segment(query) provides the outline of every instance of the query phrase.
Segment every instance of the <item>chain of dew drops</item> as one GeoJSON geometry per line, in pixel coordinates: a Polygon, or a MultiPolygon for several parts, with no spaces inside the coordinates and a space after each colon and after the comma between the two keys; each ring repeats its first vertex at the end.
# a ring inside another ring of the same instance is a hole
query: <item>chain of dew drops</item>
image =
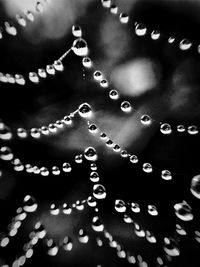
{"type": "MultiPolygon", "coordinates": [[[[177,203],[174,207],[177,217],[185,221],[188,221],[193,219],[193,216],[191,212],[191,208],[185,201],[182,203],[177,203]],[[183,212],[184,210],[184,214],[183,216],[183,212]]],[[[170,256],[177,256],[179,253],[177,249],[177,248],[171,247],[171,242],[175,242],[167,238],[164,240],[166,244],[165,248],[165,252],[169,254],[167,255],[173,254],[170,256]]],[[[122,210],[124,210],[124,204],[122,200],[119,201],[118,200],[115,209],[122,210]]],[[[48,247],[50,247],[49,251],[51,251],[50,254],[56,254],[56,249],[52,249],[54,248],[52,240],[49,242],[48,243],[48,247]]],[[[100,224],[99,226],[98,218],[96,217],[94,217],[93,221],[93,225],[97,224],[96,227],[96,229],[102,229],[102,225],[100,224]]],[[[119,251],[120,246],[116,246],[117,248],[118,256],[120,257],[124,257],[123,255],[127,254],[125,253],[119,253],[118,249],[119,251]]],[[[54,210],[54,214],[56,215],[55,210],[55,205],[51,206],[51,209],[54,210]]],[[[32,252],[30,250],[28,254],[27,252],[27,258],[29,258],[32,252]]],[[[105,232],[105,236],[109,236],[109,232],[105,232]]],[[[196,231],[197,237],[199,237],[199,233],[200,232],[196,231]]],[[[101,187],[100,191],[100,195],[102,195],[102,187],[101,187]]],[[[199,198],[199,194],[196,192],[197,195],[195,196],[199,198]]],[[[25,197],[25,202],[27,201],[27,197],[25,197]]],[[[18,227],[19,224],[14,224],[18,227]]],[[[26,206],[25,205],[24,210],[26,210],[26,206]]],[[[28,199],[28,201],[30,197],[29,195],[28,199]]],[[[106,194],[104,193],[103,193],[104,196],[106,194]]],[[[144,264],[141,266],[145,266],[144,264]]],[[[35,205],[34,203],[33,207],[35,205]]],[[[5,244],[4,241],[3,244],[5,244]]],[[[105,2],[107,1],[102,1],[105,2]]],[[[99,231],[101,230],[96,230],[99,231]]],[[[6,243],[5,239],[4,240],[6,243]]]]}

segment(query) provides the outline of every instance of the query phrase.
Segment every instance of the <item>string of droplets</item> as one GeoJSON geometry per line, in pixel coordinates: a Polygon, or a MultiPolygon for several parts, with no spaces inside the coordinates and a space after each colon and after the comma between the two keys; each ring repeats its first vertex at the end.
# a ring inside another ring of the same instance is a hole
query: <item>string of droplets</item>
{"type": "MultiPolygon", "coordinates": [[[[168,123],[159,122],[159,121],[146,114],[141,114],[141,123],[146,126],[150,126],[154,122],[160,125],[160,132],[165,135],[171,134],[173,130],[181,133],[187,133],[191,135],[197,135],[199,132],[199,127],[195,125],[186,126],[181,124],[176,126],[176,129],[172,129],[173,127],[168,123]]],[[[135,28],[135,32],[136,36],[140,37],[144,37],[148,34],[148,30],[146,26],[142,23],[134,22],[135,28]]],[[[109,0],[101,0],[102,6],[105,8],[109,9],[111,14],[118,14],[119,10],[118,7],[109,0]]],[[[107,80],[102,78],[104,76],[101,71],[95,70],[94,73],[94,79],[100,82],[100,86],[105,87],[105,88],[110,86],[107,80]]],[[[185,38],[180,41],[179,46],[180,50],[184,51],[189,50],[192,46],[192,42],[185,38]]],[[[121,103],[121,107],[122,111],[130,113],[133,110],[135,110],[129,101],[125,101],[121,103]]],[[[129,16],[124,13],[119,13],[119,21],[123,24],[129,23],[129,16]]],[[[157,30],[153,30],[150,36],[152,40],[157,40],[163,35],[157,30]]],[[[119,93],[115,90],[111,90],[109,93],[109,97],[114,100],[120,99],[119,93]]],[[[169,44],[175,43],[175,37],[170,37],[167,39],[169,44]]],[[[200,53],[200,45],[198,45],[198,53],[200,53]]],[[[91,67],[92,63],[89,65],[84,67],[91,67]]],[[[85,61],[91,61],[89,58],[85,61]]],[[[83,66],[85,62],[83,59],[83,66]]],[[[141,113],[138,110],[136,111],[141,113]]]]}
{"type": "MultiPolygon", "coordinates": [[[[29,22],[33,22],[35,19],[35,14],[43,12],[46,4],[51,1],[47,0],[43,0],[45,1],[37,1],[34,8],[34,11],[26,10],[24,11],[24,15],[18,14],[16,16],[16,20],[17,24],[21,27],[25,27],[27,26],[29,22]]],[[[2,39],[5,35],[5,33],[12,36],[17,36],[18,32],[17,27],[15,26],[11,23],[7,21],[6,21],[2,24],[4,25],[0,27],[0,39],[2,39]]]]}

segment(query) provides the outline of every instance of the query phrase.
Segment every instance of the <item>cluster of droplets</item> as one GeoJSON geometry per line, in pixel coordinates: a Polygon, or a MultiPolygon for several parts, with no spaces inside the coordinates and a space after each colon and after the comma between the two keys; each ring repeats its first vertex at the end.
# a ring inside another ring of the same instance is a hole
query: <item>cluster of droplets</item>
{"type": "MultiPolygon", "coordinates": [[[[25,10],[23,15],[19,14],[16,15],[16,20],[17,24],[21,27],[25,27],[27,26],[29,22],[33,22],[35,19],[35,14],[38,13],[42,13],[44,10],[44,3],[49,2],[47,1],[37,1],[33,12],[29,10],[25,10]]],[[[11,36],[16,36],[18,32],[16,25],[7,21],[6,20],[0,28],[0,39],[2,39],[4,37],[5,33],[11,36]]]]}

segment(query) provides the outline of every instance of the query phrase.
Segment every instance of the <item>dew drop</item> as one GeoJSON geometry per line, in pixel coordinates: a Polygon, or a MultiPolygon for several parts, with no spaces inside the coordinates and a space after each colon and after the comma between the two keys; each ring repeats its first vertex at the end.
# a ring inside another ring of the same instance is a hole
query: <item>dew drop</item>
{"type": "Polygon", "coordinates": [[[92,207],[96,207],[97,203],[95,198],[93,196],[89,196],[87,200],[87,202],[88,206],[92,207]]]}
{"type": "Polygon", "coordinates": [[[49,170],[45,167],[41,167],[40,170],[41,175],[44,176],[48,176],[49,174],[49,170]]]}
{"type": "Polygon", "coordinates": [[[68,205],[70,204],[64,203],[62,207],[62,211],[63,213],[68,215],[71,214],[72,210],[72,208],[68,205]]]}
{"type": "Polygon", "coordinates": [[[46,72],[50,75],[55,75],[55,70],[54,65],[47,65],[46,68],[46,72]]]}
{"type": "Polygon", "coordinates": [[[38,73],[32,72],[30,72],[29,75],[29,80],[34,83],[39,83],[39,78],[37,74],[38,73]]]}
{"type": "Polygon", "coordinates": [[[99,181],[99,174],[95,171],[94,171],[90,173],[90,180],[95,183],[99,181]]]}
{"type": "Polygon", "coordinates": [[[17,29],[12,25],[8,22],[6,22],[8,21],[4,22],[5,30],[9,35],[16,36],[17,34],[17,29]]]}
{"type": "Polygon", "coordinates": [[[27,25],[26,21],[21,15],[17,14],[16,17],[16,21],[17,19],[18,24],[24,27],[27,25]]]}
{"type": "Polygon", "coordinates": [[[57,128],[55,124],[49,124],[48,128],[49,132],[54,133],[56,133],[57,132],[57,128]]]}
{"type": "Polygon", "coordinates": [[[91,107],[88,103],[84,103],[80,105],[78,111],[78,112],[81,117],[86,118],[91,117],[92,113],[92,111],[91,107]]]}
{"type": "Polygon", "coordinates": [[[97,70],[93,73],[94,80],[95,79],[97,81],[101,81],[103,79],[103,75],[101,71],[97,70]]]}
{"type": "Polygon", "coordinates": [[[145,237],[145,232],[141,226],[139,224],[135,223],[134,226],[135,224],[135,230],[134,230],[136,235],[139,237],[145,237]]]}
{"type": "Polygon", "coordinates": [[[35,225],[35,232],[37,237],[41,239],[43,239],[46,235],[46,231],[44,227],[41,222],[37,222],[35,225]]]}
{"type": "Polygon", "coordinates": [[[37,1],[36,6],[36,11],[42,13],[44,11],[43,4],[39,1],[37,1]]]}
{"type": "Polygon", "coordinates": [[[37,128],[32,128],[30,132],[31,136],[34,138],[40,138],[41,134],[39,129],[37,128]]]}
{"type": "Polygon", "coordinates": [[[45,69],[40,68],[39,70],[38,68],[38,73],[39,77],[44,78],[48,77],[47,76],[47,74],[45,70],[45,69]]]}
{"type": "Polygon", "coordinates": [[[38,205],[34,197],[29,195],[26,195],[23,201],[24,205],[23,208],[25,212],[35,212],[37,209],[38,205]]]}
{"type": "Polygon", "coordinates": [[[129,16],[127,14],[123,13],[122,12],[119,16],[119,19],[122,24],[124,24],[128,23],[129,19],[129,16]]]}
{"type": "Polygon", "coordinates": [[[184,228],[183,227],[183,226],[178,225],[180,224],[176,224],[176,232],[180,235],[185,236],[187,234],[184,228]]]}
{"type": "Polygon", "coordinates": [[[116,211],[120,213],[124,213],[126,210],[126,205],[124,201],[122,200],[118,200],[120,199],[116,200],[115,201],[115,206],[114,206],[116,211]]]}
{"type": "Polygon", "coordinates": [[[120,146],[116,144],[115,144],[113,148],[114,151],[116,152],[120,152],[121,150],[120,146]]]}
{"type": "Polygon", "coordinates": [[[130,158],[130,162],[136,164],[134,163],[138,163],[138,157],[135,155],[131,155],[130,158]]]}
{"type": "Polygon", "coordinates": [[[41,133],[45,135],[48,135],[49,134],[49,130],[47,126],[42,126],[41,129],[41,133]]]}
{"type": "Polygon", "coordinates": [[[95,124],[89,124],[88,128],[89,132],[94,133],[94,134],[98,132],[98,128],[97,127],[95,124]]]}
{"type": "Polygon", "coordinates": [[[146,35],[147,31],[147,30],[146,26],[142,23],[137,23],[135,27],[135,32],[137,36],[142,36],[146,35]]]}
{"type": "Polygon", "coordinates": [[[154,235],[149,231],[146,231],[146,238],[148,242],[152,243],[156,243],[156,239],[154,235]]]}
{"type": "Polygon", "coordinates": [[[19,74],[15,74],[15,82],[20,85],[25,85],[25,80],[23,76],[24,75],[19,74]]]}
{"type": "Polygon", "coordinates": [[[52,169],[52,174],[55,175],[59,175],[60,174],[60,170],[58,166],[53,166],[52,169]]]}
{"type": "Polygon", "coordinates": [[[106,190],[104,186],[100,184],[95,184],[93,187],[93,196],[97,199],[105,199],[106,197],[106,190]]]}
{"type": "Polygon", "coordinates": [[[195,135],[199,133],[198,127],[194,125],[190,126],[189,125],[188,129],[187,129],[189,134],[191,135],[195,135]]]}
{"type": "Polygon", "coordinates": [[[153,170],[152,165],[149,163],[144,163],[143,166],[143,171],[147,173],[151,173],[153,170]]]}
{"type": "Polygon", "coordinates": [[[123,219],[125,223],[132,223],[133,221],[130,216],[129,216],[126,214],[124,214],[124,218],[123,219]]]}
{"type": "Polygon", "coordinates": [[[80,38],[77,39],[73,42],[72,49],[74,53],[78,56],[87,56],[88,52],[88,48],[87,43],[84,39],[80,38]]]}
{"type": "Polygon", "coordinates": [[[181,202],[183,203],[178,203],[174,205],[175,215],[180,219],[184,221],[189,221],[193,220],[192,208],[188,205],[186,201],[181,202]]]}
{"type": "Polygon", "coordinates": [[[118,91],[114,90],[111,90],[109,93],[109,97],[114,100],[117,100],[119,98],[119,94],[118,91]]]}
{"type": "Polygon", "coordinates": [[[135,213],[139,213],[140,211],[140,207],[138,203],[136,203],[132,202],[131,205],[131,210],[135,213]]]}
{"type": "Polygon", "coordinates": [[[64,69],[64,67],[61,61],[62,60],[56,60],[55,62],[54,60],[53,66],[56,71],[63,71],[64,69]]]}
{"type": "Polygon", "coordinates": [[[82,36],[82,32],[81,27],[77,25],[73,25],[72,28],[72,33],[74,37],[81,37],[82,36]]]}
{"type": "Polygon", "coordinates": [[[167,180],[171,180],[172,179],[172,175],[170,171],[168,170],[162,170],[161,175],[162,179],[167,180]]]}
{"type": "Polygon", "coordinates": [[[63,163],[62,167],[63,171],[69,173],[67,172],[71,172],[72,168],[70,163],[64,162],[66,163],[63,163]]]}
{"type": "Polygon", "coordinates": [[[180,254],[180,250],[179,250],[177,242],[172,238],[169,238],[165,237],[164,240],[164,244],[163,248],[167,255],[174,257],[175,256],[179,256],[180,254]]]}
{"type": "Polygon", "coordinates": [[[194,234],[195,234],[195,240],[200,243],[200,231],[198,231],[196,230],[194,234]]]}
{"type": "Polygon", "coordinates": [[[117,14],[118,13],[118,9],[117,5],[113,4],[110,6],[110,12],[113,14],[117,14]]]}
{"type": "Polygon", "coordinates": [[[157,30],[153,30],[155,31],[152,31],[151,35],[151,39],[154,40],[158,40],[160,37],[160,32],[157,30]]]}
{"type": "Polygon", "coordinates": [[[101,0],[102,6],[106,8],[110,8],[111,4],[111,0],[101,0]]]}
{"type": "Polygon", "coordinates": [[[53,204],[55,203],[51,204],[50,209],[50,214],[54,215],[58,215],[60,212],[60,211],[59,207],[55,204],[53,204]]]}
{"type": "Polygon", "coordinates": [[[92,66],[92,62],[90,58],[88,57],[84,57],[82,60],[82,65],[86,68],[91,68],[92,66]]]}
{"type": "Polygon", "coordinates": [[[148,213],[153,216],[157,216],[158,214],[157,208],[153,205],[148,205],[148,213]]]}
{"type": "Polygon", "coordinates": [[[75,158],[75,162],[79,164],[83,162],[83,158],[81,153],[80,155],[76,155],[75,158]]]}
{"type": "Polygon", "coordinates": [[[160,130],[162,134],[167,134],[165,135],[170,134],[172,133],[172,131],[171,126],[169,124],[165,123],[163,123],[162,125],[161,123],[160,130]]]}
{"type": "Polygon", "coordinates": [[[121,104],[121,109],[123,112],[127,112],[127,113],[131,112],[132,108],[130,102],[126,101],[123,101],[121,104]]]}
{"type": "Polygon", "coordinates": [[[73,243],[70,237],[66,236],[63,240],[63,249],[66,251],[71,251],[73,247],[73,243]]]}
{"type": "Polygon", "coordinates": [[[175,38],[173,37],[169,37],[168,39],[168,43],[171,44],[175,41],[175,38]]]}
{"type": "Polygon", "coordinates": [[[86,231],[82,229],[80,229],[78,235],[79,242],[83,243],[87,243],[89,239],[89,237],[86,231]]]}
{"type": "Polygon", "coordinates": [[[108,86],[108,81],[106,79],[102,79],[100,82],[100,86],[104,88],[107,88],[108,86]]]}
{"type": "Polygon", "coordinates": [[[0,158],[3,160],[8,161],[12,160],[14,156],[10,148],[8,147],[1,147],[0,152],[0,158]]]}
{"type": "Polygon", "coordinates": [[[192,45],[191,41],[187,39],[183,39],[179,44],[179,48],[184,51],[187,50],[189,50],[192,46],[192,45]]]}
{"type": "Polygon", "coordinates": [[[0,139],[3,140],[11,140],[12,138],[12,134],[10,130],[7,126],[4,126],[4,127],[0,129],[0,139]]]}
{"type": "Polygon", "coordinates": [[[99,217],[98,216],[94,216],[96,217],[93,217],[92,222],[92,229],[97,232],[102,232],[104,230],[104,226],[99,217]]]}
{"type": "Polygon", "coordinates": [[[84,153],[84,157],[89,161],[96,161],[97,159],[97,155],[96,151],[93,147],[89,147],[85,149],[84,153]]]}
{"type": "Polygon", "coordinates": [[[141,118],[141,122],[143,125],[147,125],[147,126],[151,125],[152,121],[152,120],[149,115],[143,115],[141,118]]]}
{"type": "Polygon", "coordinates": [[[47,248],[48,246],[47,254],[50,256],[56,256],[58,252],[58,247],[52,239],[49,239],[47,242],[47,248]]]}
{"type": "Polygon", "coordinates": [[[91,163],[90,168],[92,171],[96,171],[97,170],[97,166],[96,163],[91,163]]]}
{"type": "Polygon", "coordinates": [[[186,130],[184,125],[178,125],[177,127],[177,131],[181,133],[185,132],[185,130],[186,130]]]}
{"type": "Polygon", "coordinates": [[[191,181],[191,183],[190,190],[193,195],[197,198],[200,199],[200,175],[197,175],[193,177],[191,181]]]}

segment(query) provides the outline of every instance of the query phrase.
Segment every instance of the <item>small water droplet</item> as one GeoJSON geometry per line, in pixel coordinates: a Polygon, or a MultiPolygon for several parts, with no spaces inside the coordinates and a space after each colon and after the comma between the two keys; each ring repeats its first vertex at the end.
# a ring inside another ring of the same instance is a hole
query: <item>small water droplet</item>
{"type": "Polygon", "coordinates": [[[34,229],[35,227],[35,233],[38,238],[43,239],[46,235],[47,232],[46,231],[44,227],[41,222],[38,222],[36,223],[34,229]]]}
{"type": "Polygon", "coordinates": [[[104,230],[104,226],[99,217],[98,216],[94,216],[96,217],[93,217],[92,222],[92,229],[97,232],[102,232],[104,230]]]}
{"type": "Polygon", "coordinates": [[[87,200],[87,202],[88,206],[92,207],[96,207],[97,203],[95,198],[93,196],[89,196],[87,200]]]}
{"type": "Polygon", "coordinates": [[[164,123],[162,125],[161,123],[160,130],[162,134],[171,134],[172,132],[172,130],[170,124],[164,123]]]}
{"type": "Polygon", "coordinates": [[[41,134],[39,129],[37,128],[32,128],[30,132],[31,136],[34,138],[40,138],[41,134]]]}
{"type": "Polygon", "coordinates": [[[167,180],[171,180],[172,179],[172,175],[170,171],[168,170],[162,170],[161,175],[162,179],[167,180]]]}
{"type": "Polygon", "coordinates": [[[44,78],[48,77],[47,76],[47,74],[45,70],[45,69],[40,68],[39,70],[38,68],[38,73],[39,77],[44,78]]]}
{"type": "Polygon", "coordinates": [[[80,229],[78,235],[79,242],[83,243],[87,243],[89,239],[89,237],[86,231],[82,229],[80,229]]]}
{"type": "Polygon", "coordinates": [[[177,242],[172,238],[169,238],[165,237],[164,240],[164,244],[163,248],[167,255],[174,257],[175,256],[179,256],[180,254],[180,248],[179,250],[177,242]]]}
{"type": "Polygon", "coordinates": [[[126,150],[122,150],[121,153],[121,157],[126,158],[130,155],[128,153],[126,150]]]}
{"type": "Polygon", "coordinates": [[[50,214],[54,215],[58,215],[60,213],[60,209],[59,209],[58,205],[57,205],[53,203],[52,205],[51,203],[50,210],[50,214]]]}
{"type": "Polygon", "coordinates": [[[92,113],[92,111],[91,107],[88,103],[84,103],[80,105],[78,111],[78,112],[81,117],[86,118],[91,117],[92,113]]]}
{"type": "Polygon", "coordinates": [[[34,197],[29,195],[26,195],[23,201],[24,204],[23,208],[25,212],[35,212],[38,206],[38,205],[34,197]]]}
{"type": "Polygon", "coordinates": [[[65,203],[64,203],[62,207],[62,211],[63,213],[68,215],[71,214],[72,210],[72,209],[69,204],[65,203]]]}
{"type": "Polygon", "coordinates": [[[96,163],[91,163],[90,168],[92,171],[96,171],[97,170],[97,166],[96,163]]]}
{"type": "Polygon", "coordinates": [[[153,205],[148,205],[148,213],[153,216],[157,216],[158,214],[157,208],[153,205]]]}
{"type": "Polygon", "coordinates": [[[49,134],[49,130],[47,126],[42,126],[41,129],[41,133],[45,135],[48,135],[49,134]]]}
{"type": "Polygon", "coordinates": [[[174,43],[175,39],[174,37],[169,37],[168,40],[169,45],[170,44],[174,43]]]}
{"type": "Polygon", "coordinates": [[[114,206],[116,211],[120,213],[122,213],[126,211],[126,205],[124,201],[122,200],[118,200],[120,199],[116,200],[115,201],[115,206],[114,206]]]}
{"type": "Polygon", "coordinates": [[[91,68],[92,66],[92,62],[90,58],[88,57],[84,57],[82,60],[82,65],[86,68],[91,68]]]}
{"type": "Polygon", "coordinates": [[[3,140],[11,140],[12,138],[12,133],[10,129],[8,128],[10,127],[5,126],[4,127],[0,129],[0,139],[3,140]]]}
{"type": "Polygon", "coordinates": [[[48,176],[49,174],[49,170],[45,167],[41,167],[40,170],[41,175],[44,176],[48,176]]]}
{"type": "Polygon", "coordinates": [[[120,13],[119,18],[120,22],[123,24],[124,24],[128,23],[129,19],[129,16],[128,15],[124,13],[120,13]]]}
{"type": "Polygon", "coordinates": [[[111,90],[109,93],[109,97],[114,100],[117,100],[119,98],[119,94],[117,90],[111,90]]]}
{"type": "Polygon", "coordinates": [[[131,155],[130,158],[130,162],[136,164],[134,163],[138,163],[138,157],[135,155],[131,155]]]}
{"type": "Polygon", "coordinates": [[[19,74],[15,74],[15,82],[20,85],[25,85],[25,80],[23,76],[24,75],[19,74]]]}
{"type": "Polygon", "coordinates": [[[149,163],[144,163],[143,166],[143,171],[147,173],[151,173],[153,170],[152,165],[149,163]]]}
{"type": "Polygon", "coordinates": [[[17,34],[17,29],[12,25],[8,22],[6,22],[8,21],[4,22],[5,30],[9,35],[16,36],[17,34]]]}
{"type": "Polygon", "coordinates": [[[96,125],[94,124],[89,124],[89,127],[88,125],[89,132],[93,133],[97,133],[98,131],[98,129],[96,125]]]}
{"type": "Polygon", "coordinates": [[[147,30],[146,26],[142,23],[137,23],[135,27],[135,32],[137,36],[142,36],[146,35],[147,31],[147,30]]]}
{"type": "Polygon", "coordinates": [[[131,112],[132,108],[130,102],[126,101],[123,101],[121,104],[121,109],[123,112],[127,112],[127,113],[131,112]]]}
{"type": "Polygon", "coordinates": [[[18,24],[24,27],[27,25],[26,21],[21,15],[17,14],[16,17],[16,21],[17,19],[18,24]]]}
{"type": "Polygon", "coordinates": [[[52,174],[55,175],[59,175],[60,174],[60,170],[58,166],[53,166],[52,169],[52,174]]]}
{"type": "Polygon", "coordinates": [[[187,129],[189,134],[194,135],[198,134],[199,132],[198,127],[194,125],[192,125],[187,128],[189,129],[187,129]]]}
{"type": "Polygon", "coordinates": [[[93,73],[94,80],[95,79],[97,81],[101,81],[103,79],[103,75],[101,71],[97,70],[93,73]]]}
{"type": "Polygon", "coordinates": [[[131,210],[135,213],[139,213],[140,211],[140,207],[138,203],[136,203],[132,202],[131,205],[131,210]]]}
{"type": "Polygon", "coordinates": [[[46,68],[46,72],[50,75],[55,75],[55,70],[54,65],[47,65],[46,68]]]}
{"type": "Polygon", "coordinates": [[[152,243],[156,243],[156,239],[154,235],[149,231],[146,231],[146,238],[148,242],[152,243]]]}
{"type": "Polygon", "coordinates": [[[200,175],[197,175],[193,177],[191,183],[190,190],[193,195],[197,198],[200,199],[200,175]]]}
{"type": "Polygon", "coordinates": [[[111,0],[101,0],[102,6],[106,8],[110,8],[111,4],[111,0]]]}
{"type": "Polygon", "coordinates": [[[187,39],[183,39],[179,44],[179,48],[184,51],[189,49],[193,46],[192,45],[191,41],[187,39]]]}
{"type": "Polygon", "coordinates": [[[51,123],[53,124],[49,124],[48,128],[49,132],[54,133],[58,132],[57,131],[57,128],[55,124],[51,123]]]}
{"type": "Polygon", "coordinates": [[[80,155],[76,155],[75,158],[75,162],[79,164],[83,162],[83,158],[81,153],[80,155]]]}
{"type": "Polygon", "coordinates": [[[176,224],[176,232],[180,235],[185,236],[187,234],[184,228],[183,227],[183,226],[178,225],[180,224],[176,224]]]}
{"type": "Polygon", "coordinates": [[[14,156],[10,148],[8,147],[4,147],[6,146],[0,148],[0,158],[3,160],[8,161],[12,160],[14,156]]]}
{"type": "Polygon", "coordinates": [[[106,190],[104,186],[100,184],[95,184],[93,187],[93,196],[97,199],[105,199],[106,197],[106,190]]]}
{"type": "Polygon", "coordinates": [[[160,37],[160,32],[157,30],[153,30],[155,31],[152,31],[151,35],[151,39],[154,40],[158,40],[160,37]]]}
{"type": "Polygon", "coordinates": [[[36,72],[30,72],[29,75],[29,80],[34,83],[39,83],[39,78],[36,72]]]}
{"type": "Polygon", "coordinates": [[[92,161],[96,161],[97,159],[97,155],[96,151],[93,147],[89,147],[87,148],[86,148],[84,152],[84,156],[87,160],[92,161]]]}
{"type": "Polygon", "coordinates": [[[47,242],[47,248],[48,246],[47,254],[50,256],[56,256],[58,252],[58,247],[53,240],[54,239],[49,239],[47,242]]]}
{"type": "Polygon", "coordinates": [[[115,144],[113,148],[114,151],[116,152],[120,152],[121,150],[120,146],[116,144],[115,144]]]}
{"type": "Polygon", "coordinates": [[[62,168],[64,172],[71,172],[72,168],[70,163],[65,162],[64,164],[63,162],[62,168]]]}
{"type": "Polygon", "coordinates": [[[104,88],[107,88],[108,86],[109,85],[107,80],[106,79],[102,79],[100,82],[100,86],[104,88]]]}
{"type": "Polygon", "coordinates": [[[149,115],[142,115],[141,119],[141,123],[144,125],[148,125],[147,126],[151,125],[152,121],[152,120],[149,115]]]}
{"type": "Polygon", "coordinates": [[[56,60],[55,62],[54,60],[53,66],[56,71],[63,71],[64,69],[64,67],[61,61],[62,60],[56,60]]]}
{"type": "Polygon", "coordinates": [[[87,43],[84,39],[80,38],[77,39],[73,42],[72,49],[74,53],[78,56],[87,56],[88,52],[88,48],[87,43]]]}
{"type": "Polygon", "coordinates": [[[81,37],[82,36],[82,32],[81,27],[77,25],[73,25],[72,28],[72,33],[74,37],[81,37]]]}
{"type": "Polygon", "coordinates": [[[177,127],[177,131],[181,133],[185,132],[185,130],[186,130],[184,125],[178,125],[177,127]]]}
{"type": "Polygon", "coordinates": [[[117,14],[118,13],[118,9],[117,5],[113,4],[110,6],[110,12],[113,14],[117,14]]]}
{"type": "Polygon", "coordinates": [[[192,208],[188,205],[186,201],[181,202],[183,203],[178,203],[174,205],[174,208],[176,216],[180,219],[184,221],[189,221],[193,220],[192,208]]]}
{"type": "Polygon", "coordinates": [[[37,1],[36,6],[36,11],[42,13],[44,10],[43,4],[39,1],[37,1]]]}
{"type": "Polygon", "coordinates": [[[94,171],[90,173],[90,180],[95,183],[99,181],[99,174],[95,171],[94,171]]]}

